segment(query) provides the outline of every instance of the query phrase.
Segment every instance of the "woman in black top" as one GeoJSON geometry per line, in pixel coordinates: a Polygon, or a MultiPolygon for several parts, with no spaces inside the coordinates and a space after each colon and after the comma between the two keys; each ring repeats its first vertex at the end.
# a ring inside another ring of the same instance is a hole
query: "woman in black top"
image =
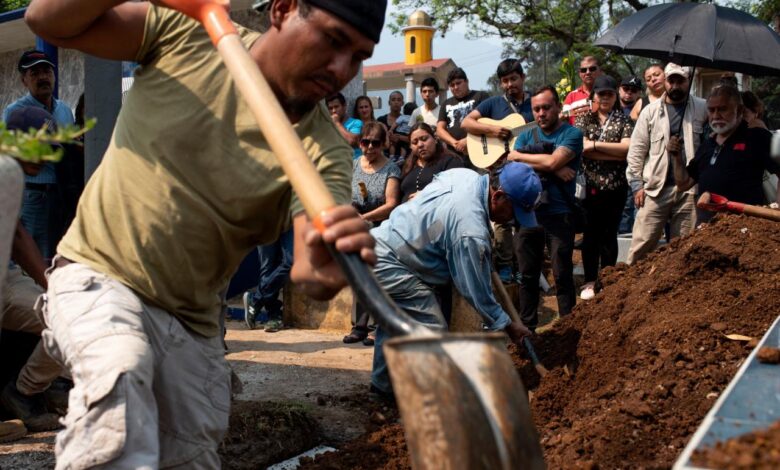
{"type": "Polygon", "coordinates": [[[463,168],[464,164],[460,158],[446,152],[442,143],[436,138],[433,128],[424,123],[419,123],[412,127],[410,135],[410,141],[412,152],[411,157],[406,160],[403,166],[401,188],[402,202],[405,202],[413,197],[433,180],[434,175],[452,168],[463,168]]]}
{"type": "Polygon", "coordinates": [[[617,82],[611,77],[603,75],[596,79],[591,98],[596,106],[596,110],[588,112],[577,117],[575,124],[582,132],[584,137],[583,142],[582,164],[586,182],[586,196],[584,202],[587,218],[587,223],[583,236],[582,253],[585,281],[580,295],[583,300],[590,300],[596,293],[599,267],[614,266],[618,256],[617,233],[626,199],[628,184],[626,178],[626,159],[634,123],[621,111],[617,97],[617,82]]]}

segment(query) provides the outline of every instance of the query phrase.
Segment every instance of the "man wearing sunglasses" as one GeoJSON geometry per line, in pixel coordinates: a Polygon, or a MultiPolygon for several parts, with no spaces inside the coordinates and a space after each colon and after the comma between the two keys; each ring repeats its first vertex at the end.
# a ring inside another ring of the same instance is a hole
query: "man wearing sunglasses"
{"type": "Polygon", "coordinates": [[[586,112],[589,110],[588,103],[596,78],[602,74],[599,63],[597,58],[593,56],[586,56],[581,61],[578,73],[583,85],[569,93],[564,100],[564,107],[571,110],[569,117],[569,123],[573,125],[577,116],[586,112]]]}
{"type": "MultiPolygon", "coordinates": [[[[526,164],[510,162],[483,175],[467,169],[453,169],[440,173],[413,199],[397,207],[386,222],[371,231],[376,240],[377,263],[375,269],[376,277],[397,305],[418,321],[434,329],[446,329],[447,325],[436,297],[436,288],[451,282],[480,315],[490,331],[505,331],[517,345],[532,332],[521,323],[513,322],[494,298],[491,281],[491,221],[500,224],[512,222],[528,228],[536,226],[534,211],[541,194],[541,183],[534,171],[526,164]]],[[[382,347],[389,335],[379,327],[377,331],[370,391],[378,398],[392,398],[392,391],[382,347]]]]}

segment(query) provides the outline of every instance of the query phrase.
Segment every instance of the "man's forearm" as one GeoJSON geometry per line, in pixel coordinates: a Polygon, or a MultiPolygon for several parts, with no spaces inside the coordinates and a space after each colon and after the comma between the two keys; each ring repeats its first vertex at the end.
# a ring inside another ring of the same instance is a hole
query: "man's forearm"
{"type": "Polygon", "coordinates": [[[675,153],[672,158],[673,162],[673,171],[675,179],[675,183],[679,191],[686,191],[697,183],[691,178],[687,172],[684,162],[683,163],[681,153],[675,153]]]}
{"type": "Polygon", "coordinates": [[[336,127],[339,132],[342,136],[348,143],[351,147],[357,147],[359,135],[352,133],[345,128],[341,122],[335,122],[336,127]]]}
{"type": "Polygon", "coordinates": [[[440,121],[437,126],[437,136],[449,146],[453,147],[457,144],[458,140],[456,139],[447,131],[446,126],[443,121],[440,121]]]}
{"type": "Polygon", "coordinates": [[[41,253],[30,234],[24,228],[20,221],[17,226],[14,234],[11,257],[33,280],[43,288],[47,288],[47,281],[45,275],[46,264],[41,253]]]}
{"type": "Polygon", "coordinates": [[[66,39],[77,36],[85,31],[101,16],[114,7],[127,0],[33,0],[27,8],[25,15],[25,21],[36,34],[47,39],[66,39]]]}

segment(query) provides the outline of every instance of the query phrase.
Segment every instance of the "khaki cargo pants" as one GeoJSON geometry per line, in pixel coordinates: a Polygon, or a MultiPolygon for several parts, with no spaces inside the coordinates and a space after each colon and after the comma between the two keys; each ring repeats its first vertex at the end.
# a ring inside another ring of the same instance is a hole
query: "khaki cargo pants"
{"type": "Polygon", "coordinates": [[[632,240],[627,259],[629,265],[643,258],[650,252],[654,250],[664,232],[664,228],[667,222],[670,224],[670,234],[671,238],[681,237],[689,234],[695,226],[695,203],[693,194],[684,192],[678,192],[673,184],[667,184],[656,197],[646,196],[643,206],[637,211],[632,233],[632,240]]]}
{"type": "Polygon", "coordinates": [[[230,399],[230,380],[221,337],[205,338],[188,331],[169,313],[142,302],[134,292],[119,282],[82,264],[72,263],[49,271],[49,286],[44,316],[48,328],[43,334],[46,347],[52,356],[61,360],[71,372],[75,385],[70,395],[68,413],[64,421],[65,429],[58,434],[55,449],[58,470],[94,468],[129,469],[179,468],[194,469],[215,469],[221,467],[217,449],[228,426],[230,399]]]}
{"type": "MultiPolygon", "coordinates": [[[[0,323],[4,329],[41,335],[44,325],[42,320],[34,309],[37,299],[44,291],[30,277],[26,276],[18,266],[13,266],[8,269],[7,279],[2,286],[2,297],[6,303],[0,314],[0,323]]],[[[35,348],[25,363],[19,374],[16,385],[18,390],[25,395],[31,395],[45,391],[54,379],[58,377],[62,370],[61,366],[47,354],[41,340],[35,348]]]]}

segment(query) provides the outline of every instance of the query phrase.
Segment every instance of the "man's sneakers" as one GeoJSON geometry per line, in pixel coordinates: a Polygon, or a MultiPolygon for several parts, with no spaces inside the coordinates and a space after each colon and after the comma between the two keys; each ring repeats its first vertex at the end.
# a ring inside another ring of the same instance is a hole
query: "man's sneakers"
{"type": "Polygon", "coordinates": [[[583,285],[581,290],[580,297],[583,300],[589,300],[595,297],[595,282],[590,282],[583,285]]]}
{"type": "Polygon", "coordinates": [[[18,419],[6,421],[0,421],[0,443],[5,443],[21,439],[27,434],[27,430],[22,421],[18,419]]]}
{"type": "Polygon", "coordinates": [[[58,415],[47,411],[42,393],[31,396],[25,395],[18,391],[16,387],[15,380],[11,380],[3,389],[0,395],[0,401],[7,412],[21,420],[29,431],[33,432],[48,431],[57,429],[61,427],[58,415]]]}
{"type": "Polygon", "coordinates": [[[244,319],[248,329],[252,330],[256,328],[256,314],[254,306],[250,299],[252,293],[248,291],[243,294],[242,299],[244,311],[244,319]]]}
{"type": "Polygon", "coordinates": [[[265,325],[265,332],[270,333],[274,333],[279,331],[284,328],[283,323],[281,319],[270,319],[265,325]]]}

